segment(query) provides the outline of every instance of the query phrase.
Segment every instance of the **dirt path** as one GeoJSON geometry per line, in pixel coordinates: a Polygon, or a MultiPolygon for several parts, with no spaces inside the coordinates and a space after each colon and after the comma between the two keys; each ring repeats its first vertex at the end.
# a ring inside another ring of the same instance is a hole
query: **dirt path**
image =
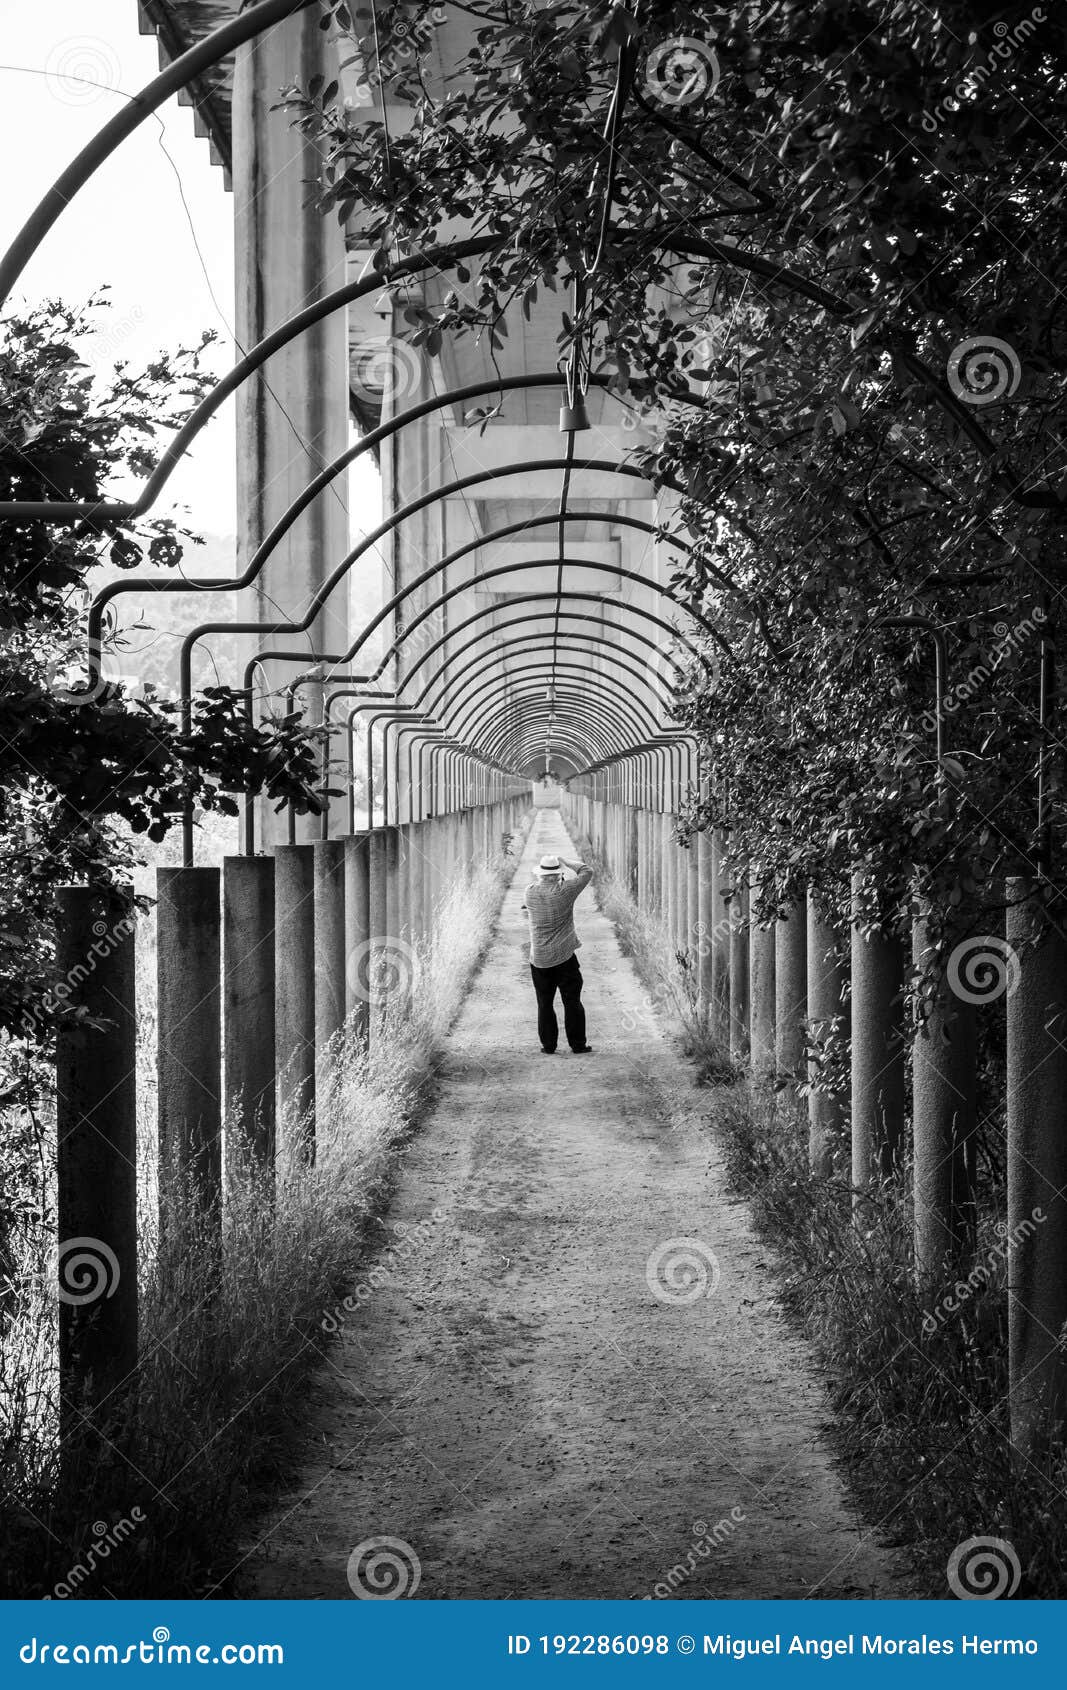
{"type": "Polygon", "coordinates": [[[889,1557],[856,1523],[820,1432],[828,1411],[807,1349],[772,1312],[773,1282],[741,1207],[724,1199],[714,1146],[692,1119],[689,1076],[654,1025],[635,974],[589,892],[577,904],[593,1056],[542,1056],[536,1039],[520,902],[533,862],[546,849],[574,855],[556,810],[539,813],[489,954],[452,1036],[437,1109],[407,1153],[390,1218],[403,1258],[349,1318],[309,1396],[307,1461],[245,1565],[244,1593],[264,1597],[347,1598],[349,1554],[369,1538],[400,1539],[419,1558],[419,1598],[594,1597],[850,1597],[903,1594],[889,1557]],[[706,1295],[684,1259],[715,1280],[715,1285],[706,1295]],[[673,1284],[669,1260],[684,1263],[673,1284]]]}

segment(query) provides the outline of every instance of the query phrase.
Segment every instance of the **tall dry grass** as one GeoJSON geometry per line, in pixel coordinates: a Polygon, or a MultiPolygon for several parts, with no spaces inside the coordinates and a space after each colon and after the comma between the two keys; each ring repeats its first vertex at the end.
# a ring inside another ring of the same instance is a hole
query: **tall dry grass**
{"type": "MultiPolygon", "coordinates": [[[[163,1238],[157,1225],[151,943],[143,944],[140,1119],[141,1300],[140,1359],[126,1417],[109,1428],[109,1445],[87,1433],[59,1455],[57,1444],[56,1306],[50,1294],[46,1239],[30,1228],[6,1306],[0,1378],[0,1593],[7,1596],[138,1597],[224,1595],[247,1513],[289,1463],[294,1411],[306,1379],[323,1356],[322,1318],[353,1279],[364,1245],[385,1207],[402,1148],[431,1099],[441,1049],[490,936],[513,855],[456,882],[436,913],[432,938],[417,947],[412,990],[386,1010],[370,1046],[347,1032],[336,1039],[331,1081],[317,1101],[314,1161],[283,1157],[276,1180],[267,1181],[232,1131],[227,1136],[222,1260],[210,1221],[177,1186],[163,1238]]],[[[279,1122],[280,1142],[298,1142],[307,1122],[279,1122]]]]}

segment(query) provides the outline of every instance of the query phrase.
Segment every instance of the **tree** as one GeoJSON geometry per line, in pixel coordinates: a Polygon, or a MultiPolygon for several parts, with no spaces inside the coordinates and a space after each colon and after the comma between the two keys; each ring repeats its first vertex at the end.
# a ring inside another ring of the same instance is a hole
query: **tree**
{"type": "MultiPolygon", "coordinates": [[[[128,872],[137,859],[137,836],[158,843],[175,823],[186,800],[204,809],[236,814],[235,792],[260,792],[303,809],[319,810],[315,739],[292,719],[251,720],[241,694],[223,685],[196,694],[187,726],[178,705],[150,686],[138,697],[122,684],[94,676],[88,666],[83,615],[94,568],[105,561],[125,571],[142,564],[174,570],[194,536],[168,519],[68,526],[23,519],[7,524],[0,580],[0,739],[5,751],[0,787],[0,1028],[41,1045],[61,1010],[48,993],[54,888],[79,879],[112,890],[117,907],[125,907],[128,872]]],[[[178,426],[208,385],[199,350],[162,356],[142,372],[118,364],[111,379],[97,378],[82,357],[85,338],[93,332],[92,314],[52,302],[0,325],[0,498],[98,501],[117,473],[148,474],[156,462],[157,440],[178,426]]]]}

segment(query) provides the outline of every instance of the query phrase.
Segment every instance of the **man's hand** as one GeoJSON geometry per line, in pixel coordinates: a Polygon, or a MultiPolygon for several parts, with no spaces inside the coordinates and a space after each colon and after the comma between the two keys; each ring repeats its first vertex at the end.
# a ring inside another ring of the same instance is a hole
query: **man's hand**
{"type": "Polygon", "coordinates": [[[562,858],[560,859],[564,866],[576,874],[582,871],[585,866],[581,861],[575,862],[570,862],[562,858]]]}

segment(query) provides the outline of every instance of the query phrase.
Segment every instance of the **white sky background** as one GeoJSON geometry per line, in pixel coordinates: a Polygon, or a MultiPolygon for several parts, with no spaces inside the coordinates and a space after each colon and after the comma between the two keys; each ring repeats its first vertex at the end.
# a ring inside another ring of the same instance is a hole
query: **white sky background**
{"type": "MultiPolygon", "coordinates": [[[[118,150],[67,208],[24,273],[15,303],[53,296],[78,305],[103,283],[109,284],[111,309],[101,314],[100,358],[106,369],[119,358],[136,366],[164,350],[197,343],[206,327],[218,330],[221,342],[206,355],[218,375],[233,361],[233,207],[220,168],[210,163],[208,142],[194,136],[193,113],[172,99],[148,120],[118,150]]],[[[0,216],[0,244],[5,248],[57,174],[124,102],[114,88],[134,94],[159,71],[155,37],[139,35],[135,0],[0,0],[0,156],[4,161],[0,216]],[[107,85],[99,88],[63,78],[63,72],[107,85]]],[[[177,469],[156,512],[169,515],[184,504],[192,527],[205,535],[230,536],[235,530],[233,402],[218,413],[184,464],[177,469]]],[[[358,500],[366,508],[374,483],[362,475],[358,500]]]]}
{"type": "MultiPolygon", "coordinates": [[[[210,165],[208,143],[193,136],[193,113],[173,99],[159,110],[163,128],[151,118],[125,142],[63,214],[24,273],[20,288],[23,302],[54,296],[80,305],[103,283],[109,284],[111,307],[101,315],[100,358],[106,367],[121,358],[137,366],[165,348],[195,344],[206,327],[219,330],[222,340],[208,355],[217,374],[232,360],[233,243],[231,197],[225,192],[221,168],[210,165]]],[[[47,6],[0,0],[0,156],[7,161],[0,215],[0,237],[5,247],[60,171],[124,102],[110,87],[134,93],[159,71],[155,38],[139,36],[135,0],[48,0],[47,6]],[[65,71],[109,86],[96,89],[55,74],[65,71]]],[[[177,469],[158,512],[186,503],[193,526],[206,533],[229,535],[235,532],[233,404],[215,418],[186,463],[177,469]]]]}

